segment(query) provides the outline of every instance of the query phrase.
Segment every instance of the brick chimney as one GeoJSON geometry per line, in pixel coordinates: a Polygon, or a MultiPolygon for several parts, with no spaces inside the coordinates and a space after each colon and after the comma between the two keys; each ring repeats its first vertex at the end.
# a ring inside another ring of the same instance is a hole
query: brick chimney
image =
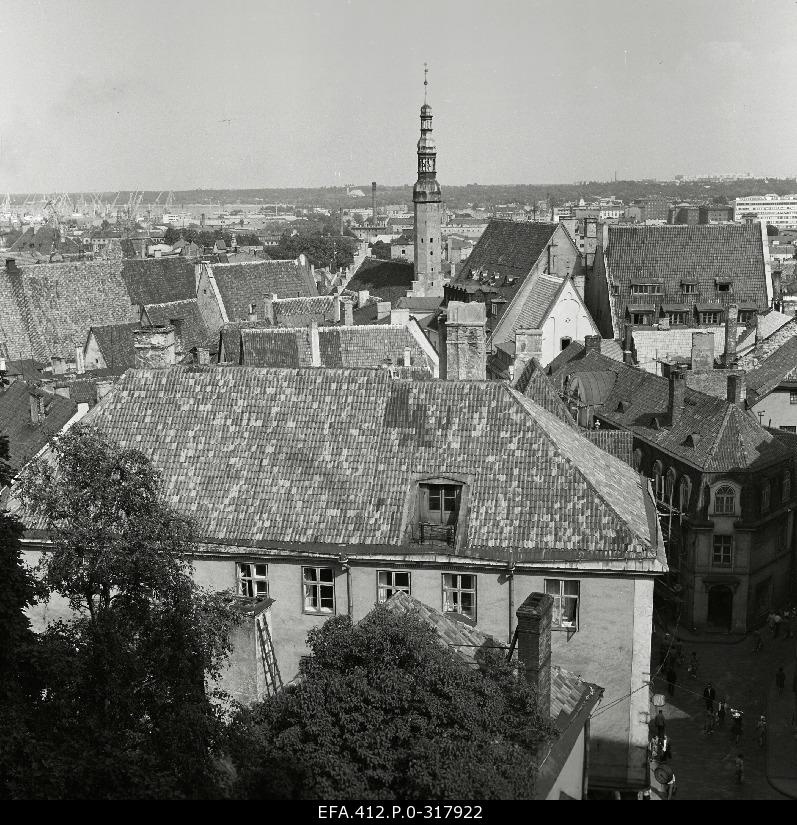
{"type": "Polygon", "coordinates": [[[745,378],[743,372],[740,372],[727,375],[727,391],[726,398],[727,402],[743,407],[746,396],[745,378]]]}
{"type": "Polygon", "coordinates": [[[515,368],[516,370],[534,358],[540,358],[542,354],[542,329],[519,329],[515,331],[515,368]]]}
{"type": "Polygon", "coordinates": [[[675,425],[679,419],[684,406],[686,383],[685,372],[679,367],[674,367],[670,373],[669,379],[668,412],[671,426],[675,425]]]}
{"type": "Polygon", "coordinates": [[[536,689],[538,706],[541,713],[549,718],[551,703],[551,633],[553,597],[545,593],[532,592],[517,610],[517,633],[518,657],[525,679],[536,689]]]}
{"type": "Polygon", "coordinates": [[[632,324],[626,324],[624,333],[623,354],[623,362],[627,365],[633,366],[634,362],[633,349],[633,339],[632,324]]]}
{"type": "Polygon", "coordinates": [[[601,354],[602,339],[600,335],[585,336],[584,342],[585,344],[585,354],[594,353],[601,354]]]}
{"type": "Polygon", "coordinates": [[[763,319],[761,313],[756,313],[756,318],[755,345],[756,349],[762,346],[764,337],[763,332],[763,319]]]}
{"type": "Polygon", "coordinates": [[[316,321],[311,321],[309,328],[309,335],[311,358],[311,366],[316,367],[321,367],[322,365],[321,361],[319,331],[318,325],[316,321]]]}
{"type": "Polygon", "coordinates": [[[404,356],[403,363],[404,367],[411,367],[411,350],[409,347],[405,347],[404,352],[404,356]]]}
{"type": "Polygon", "coordinates": [[[276,293],[269,296],[265,296],[264,301],[263,316],[265,321],[269,321],[272,325],[276,323],[275,318],[274,303],[277,299],[276,293]]]}
{"type": "Polygon", "coordinates": [[[53,375],[61,375],[65,374],[66,370],[65,358],[58,356],[51,356],[51,367],[53,375]]]}
{"type": "Polygon", "coordinates": [[[16,262],[15,258],[6,258],[5,262],[5,266],[7,273],[12,274],[19,272],[16,262]]]}
{"type": "Polygon", "coordinates": [[[391,314],[391,303],[388,301],[378,301],[376,307],[377,305],[377,320],[382,320],[389,317],[391,314]]]}
{"type": "Polygon", "coordinates": [[[172,366],[176,363],[176,341],[174,328],[170,325],[146,327],[134,330],[135,364],[137,369],[150,368],[164,368],[172,366]]]}
{"type": "Polygon", "coordinates": [[[353,315],[353,301],[344,299],[343,300],[344,326],[354,326],[353,315]]]}
{"type": "Polygon", "coordinates": [[[337,293],[333,296],[332,313],[332,321],[335,323],[339,323],[341,319],[341,298],[339,293],[337,293]]]}
{"type": "Polygon", "coordinates": [[[447,380],[486,380],[486,314],[485,305],[480,302],[465,303],[450,301],[443,317],[444,323],[439,325],[441,373],[447,380]]]}
{"type": "Polygon", "coordinates": [[[359,290],[357,293],[357,304],[358,308],[362,307],[367,304],[370,298],[369,290],[359,290]]]}
{"type": "Polygon", "coordinates": [[[723,358],[723,363],[726,368],[733,366],[736,360],[736,348],[738,333],[738,304],[730,304],[726,309],[725,338],[725,346],[723,358]]]}
{"type": "Polygon", "coordinates": [[[692,332],[691,365],[692,372],[704,372],[711,371],[714,367],[714,354],[715,340],[714,333],[709,331],[692,332]]]}

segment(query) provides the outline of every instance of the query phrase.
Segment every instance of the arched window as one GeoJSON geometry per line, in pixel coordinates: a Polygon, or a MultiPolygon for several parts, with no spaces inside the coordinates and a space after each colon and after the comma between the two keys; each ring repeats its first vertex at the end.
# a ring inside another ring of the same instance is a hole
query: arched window
{"type": "Polygon", "coordinates": [[[675,469],[671,467],[667,472],[664,481],[664,499],[668,504],[672,501],[675,487],[676,475],[675,469]]]}
{"type": "Polygon", "coordinates": [[[679,508],[681,512],[688,512],[691,494],[691,485],[690,480],[686,477],[682,477],[679,487],[679,508]]]}
{"type": "Polygon", "coordinates": [[[733,488],[729,486],[718,487],[715,493],[715,501],[714,512],[721,515],[724,514],[732,515],[735,511],[735,492],[733,488]]]}
{"type": "Polygon", "coordinates": [[[662,499],[663,493],[663,466],[661,461],[656,461],[653,466],[654,493],[657,499],[662,499]]]}
{"type": "Polygon", "coordinates": [[[764,513],[768,512],[770,508],[771,498],[771,482],[768,481],[763,484],[761,495],[761,512],[764,513]]]}
{"type": "Polygon", "coordinates": [[[789,471],[786,471],[783,478],[782,489],[782,501],[784,502],[788,501],[791,497],[791,476],[789,471]]]}
{"type": "Polygon", "coordinates": [[[640,473],[642,462],[642,451],[638,448],[633,451],[633,466],[636,471],[640,473]]]}

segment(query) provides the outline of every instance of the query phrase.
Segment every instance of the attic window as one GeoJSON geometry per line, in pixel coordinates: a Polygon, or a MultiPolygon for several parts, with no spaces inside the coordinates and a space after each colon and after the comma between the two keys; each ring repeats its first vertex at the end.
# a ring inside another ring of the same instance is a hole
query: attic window
{"type": "Polygon", "coordinates": [[[718,311],[706,311],[700,313],[701,323],[705,325],[718,325],[721,321],[721,313],[718,311]]]}
{"type": "Polygon", "coordinates": [[[648,326],[652,324],[652,307],[651,310],[647,312],[631,312],[631,321],[634,326],[648,326]]]}
{"type": "Polygon", "coordinates": [[[730,292],[732,284],[726,281],[717,281],[716,288],[718,292],[730,292]]]}
{"type": "Polygon", "coordinates": [[[624,413],[627,412],[630,406],[630,403],[626,401],[620,400],[617,405],[616,410],[618,412],[624,413]]]}
{"type": "Polygon", "coordinates": [[[449,484],[421,484],[420,489],[421,500],[420,505],[420,519],[422,523],[434,525],[454,525],[457,521],[461,496],[461,485],[449,484]]]}
{"type": "Polygon", "coordinates": [[[739,323],[746,324],[750,324],[755,320],[756,314],[756,309],[750,310],[740,310],[738,314],[738,319],[739,323]]]}
{"type": "Polygon", "coordinates": [[[661,283],[648,283],[644,284],[640,283],[631,284],[631,295],[652,294],[661,294],[663,291],[663,287],[661,283]]]}
{"type": "Polygon", "coordinates": [[[696,284],[694,283],[683,282],[681,285],[682,292],[686,295],[693,294],[696,292],[696,284]]]}

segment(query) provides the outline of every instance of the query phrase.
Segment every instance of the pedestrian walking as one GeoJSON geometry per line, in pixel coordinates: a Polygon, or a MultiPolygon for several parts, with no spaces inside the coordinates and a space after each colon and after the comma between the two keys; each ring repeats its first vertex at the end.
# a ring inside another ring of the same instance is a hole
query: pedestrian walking
{"type": "Polygon", "coordinates": [[[742,734],[742,715],[741,711],[731,709],[732,724],[731,731],[735,745],[740,745],[742,734]]]}
{"type": "Polygon", "coordinates": [[[660,748],[663,741],[665,734],[666,722],[661,709],[659,709],[655,718],[654,724],[660,748]]]}
{"type": "Polygon", "coordinates": [[[775,620],[775,614],[771,609],[767,617],[767,625],[772,635],[774,636],[775,620]]]}
{"type": "Polygon", "coordinates": [[[704,725],[704,735],[708,736],[712,734],[714,730],[715,718],[713,709],[709,709],[707,708],[705,712],[704,725]]]}
{"type": "Polygon", "coordinates": [[[717,708],[717,721],[719,727],[724,725],[726,713],[728,705],[727,698],[723,697],[718,701],[717,708]]]}
{"type": "Polygon", "coordinates": [[[674,696],[677,679],[677,674],[674,666],[671,661],[666,672],[667,688],[669,696],[674,696]]]}
{"type": "Polygon", "coordinates": [[[738,784],[742,784],[744,781],[744,758],[742,753],[738,753],[735,762],[736,780],[738,784]]]}
{"type": "Polygon", "coordinates": [[[764,645],[762,636],[760,630],[755,630],[753,633],[754,646],[753,647],[753,652],[756,653],[762,650],[764,645]]]}
{"type": "Polygon", "coordinates": [[[763,748],[766,743],[767,729],[767,721],[765,716],[761,715],[756,725],[757,737],[759,748],[763,748]]]}
{"type": "Polygon", "coordinates": [[[773,634],[773,638],[778,638],[782,621],[782,616],[776,611],[773,618],[774,624],[773,634]]]}
{"type": "Polygon", "coordinates": [[[713,711],[714,701],[716,694],[716,692],[710,680],[708,681],[704,689],[703,694],[706,710],[713,711]]]}
{"type": "Polygon", "coordinates": [[[667,800],[671,800],[676,794],[677,787],[676,784],[676,778],[674,772],[673,772],[670,779],[667,783],[667,800]]]}
{"type": "Polygon", "coordinates": [[[782,695],[785,687],[786,677],[785,671],[781,665],[777,670],[775,678],[778,695],[782,695]]]}
{"type": "Polygon", "coordinates": [[[691,678],[696,679],[697,677],[698,665],[698,661],[696,652],[692,651],[688,669],[691,678]]]}
{"type": "Polygon", "coordinates": [[[659,761],[666,764],[672,757],[672,751],[670,739],[664,734],[659,751],[659,761]]]}

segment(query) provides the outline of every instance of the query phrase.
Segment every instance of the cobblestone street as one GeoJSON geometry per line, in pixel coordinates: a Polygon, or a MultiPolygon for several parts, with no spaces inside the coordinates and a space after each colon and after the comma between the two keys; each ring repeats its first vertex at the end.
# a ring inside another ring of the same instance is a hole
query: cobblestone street
{"type": "MultiPolygon", "coordinates": [[[[764,650],[753,654],[753,637],[749,636],[735,643],[722,636],[712,637],[707,635],[690,641],[683,637],[684,664],[677,669],[678,678],[674,698],[667,696],[667,683],[660,675],[654,679],[654,691],[668,697],[664,710],[667,734],[671,741],[673,756],[670,766],[676,774],[677,799],[788,799],[790,794],[797,798],[797,740],[793,735],[791,721],[795,698],[792,687],[795,670],[795,640],[782,638],[774,639],[764,630],[764,650]],[[744,711],[742,743],[735,747],[730,730],[730,717],[709,736],[704,733],[705,708],[702,692],[709,679],[714,685],[717,699],[726,696],[731,707],[744,711]],[[761,714],[766,714],[769,724],[768,747],[760,748],[756,740],[755,725],[761,714]],[[736,783],[734,761],[738,752],[743,753],[745,762],[745,781],[741,786],[736,783]],[[781,696],[775,688],[775,673],[782,664],[786,673],[786,687],[781,696]],[[696,678],[691,678],[686,667],[692,652],[696,651],[699,664],[696,678]]],[[[653,673],[658,666],[658,644],[653,649],[653,673]]],[[[651,706],[651,719],[656,710],[651,706]]]]}

